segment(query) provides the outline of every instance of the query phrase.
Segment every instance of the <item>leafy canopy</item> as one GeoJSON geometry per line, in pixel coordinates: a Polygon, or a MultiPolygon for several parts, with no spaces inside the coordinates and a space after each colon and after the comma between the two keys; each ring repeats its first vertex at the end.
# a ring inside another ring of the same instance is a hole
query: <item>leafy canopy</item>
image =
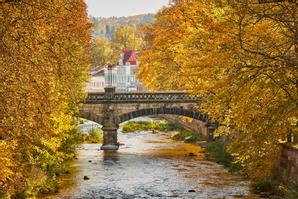
{"type": "Polygon", "coordinates": [[[264,178],[271,175],[272,167],[278,156],[279,142],[285,139],[289,131],[297,132],[297,127],[291,126],[289,122],[297,120],[298,111],[297,107],[298,95],[297,81],[298,77],[297,62],[298,49],[297,42],[297,19],[297,4],[287,2],[270,4],[260,4],[256,1],[250,0],[238,1],[180,0],[174,2],[171,7],[165,8],[158,13],[154,24],[148,25],[144,28],[146,35],[145,48],[142,52],[140,70],[138,75],[151,90],[189,90],[192,94],[204,97],[199,107],[222,125],[216,133],[229,136],[232,141],[229,150],[243,166],[244,172],[253,178],[264,178]]]}
{"type": "MultiPolygon", "coordinates": [[[[41,187],[46,186],[50,178],[54,178],[53,169],[64,161],[69,155],[62,150],[64,141],[69,140],[73,137],[75,123],[72,118],[76,111],[78,102],[83,98],[82,91],[86,79],[89,59],[88,54],[90,39],[90,26],[88,22],[85,2],[81,0],[68,1],[62,0],[53,1],[35,0],[5,0],[0,2],[0,27],[0,129],[0,196],[9,195],[27,189],[32,193],[36,193],[41,187]]],[[[23,192],[26,197],[34,197],[28,192],[23,192]]]]}

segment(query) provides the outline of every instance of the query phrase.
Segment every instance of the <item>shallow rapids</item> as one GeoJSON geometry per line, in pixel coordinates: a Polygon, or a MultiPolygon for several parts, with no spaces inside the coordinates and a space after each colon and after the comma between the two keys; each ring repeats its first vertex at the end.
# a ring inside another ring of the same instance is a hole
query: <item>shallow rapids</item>
{"type": "Polygon", "coordinates": [[[71,174],[61,177],[61,187],[58,193],[44,197],[42,198],[53,198],[74,199],[78,198],[85,199],[101,198],[106,199],[122,199],[145,198],[180,198],[184,199],[193,198],[204,199],[227,198],[247,198],[251,199],[256,198],[248,193],[248,182],[241,177],[228,173],[222,166],[212,162],[204,160],[204,154],[199,146],[185,143],[172,141],[168,136],[161,134],[153,134],[149,132],[138,132],[127,134],[119,133],[119,141],[124,144],[120,148],[118,152],[112,153],[107,153],[99,150],[100,145],[96,144],[82,144],[78,149],[78,160],[72,164],[73,170],[71,174]],[[84,181],[84,175],[91,179],[84,181]]]}

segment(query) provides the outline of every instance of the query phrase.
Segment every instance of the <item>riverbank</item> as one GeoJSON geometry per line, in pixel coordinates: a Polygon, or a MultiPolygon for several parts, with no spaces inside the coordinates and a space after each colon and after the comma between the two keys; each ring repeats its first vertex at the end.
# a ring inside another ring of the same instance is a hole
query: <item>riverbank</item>
{"type": "Polygon", "coordinates": [[[180,124],[176,122],[173,122],[165,120],[154,120],[150,121],[130,121],[126,123],[122,126],[122,132],[125,133],[129,133],[139,131],[149,131],[153,133],[163,132],[167,132],[172,139],[178,141],[182,141],[190,143],[193,143],[201,141],[205,141],[206,139],[204,136],[196,133],[194,133],[186,129],[180,124]]]}
{"type": "Polygon", "coordinates": [[[172,121],[162,120],[155,118],[155,120],[149,121],[130,121],[126,123],[122,126],[122,133],[129,133],[139,131],[149,131],[153,133],[166,132],[168,136],[172,139],[176,141],[182,141],[188,143],[194,143],[198,144],[203,148],[206,155],[206,159],[213,161],[222,165],[226,168],[231,172],[238,172],[241,168],[241,166],[235,162],[233,158],[227,151],[227,144],[221,140],[217,140],[210,142],[206,142],[207,138],[205,136],[187,129],[184,126],[177,122],[172,121]]]}
{"type": "Polygon", "coordinates": [[[208,161],[204,160],[204,154],[202,150],[198,145],[194,144],[174,141],[167,136],[166,133],[157,134],[153,134],[147,131],[127,133],[123,133],[119,130],[119,141],[125,145],[120,145],[120,150],[114,153],[109,153],[99,150],[100,144],[82,144],[78,149],[78,159],[73,165],[75,172],[62,177],[61,188],[58,193],[43,197],[43,199],[66,198],[72,199],[79,198],[89,199],[94,198],[198,198],[219,199],[223,198],[230,199],[239,197],[247,199],[253,199],[256,197],[249,193],[248,182],[240,176],[228,173],[221,165],[208,161]],[[191,152],[196,154],[196,156],[184,156],[191,152]],[[83,176],[87,176],[90,179],[85,180],[83,176]]]}
{"type": "MultiPolygon", "coordinates": [[[[168,136],[173,140],[186,142],[199,144],[202,147],[205,154],[205,159],[215,162],[222,165],[230,172],[234,173],[238,173],[241,169],[241,165],[235,162],[234,158],[227,152],[227,143],[218,139],[207,143],[205,137],[189,130],[185,129],[184,126],[172,120],[171,121],[161,120],[155,120],[153,121],[135,121],[126,123],[123,127],[125,133],[137,131],[141,131],[145,130],[154,133],[159,133],[159,131],[166,131],[168,136]]],[[[279,185],[281,184],[275,180],[270,179],[266,179],[261,181],[251,182],[250,187],[251,191],[263,197],[275,199],[298,199],[298,184],[283,185],[279,185]]]]}
{"type": "Polygon", "coordinates": [[[82,144],[87,144],[89,143],[98,144],[102,143],[102,131],[97,126],[93,126],[95,127],[90,128],[85,133],[84,129],[74,129],[70,137],[64,143],[61,148],[61,153],[62,153],[68,156],[61,162],[55,165],[55,167],[48,171],[49,179],[45,185],[40,186],[29,192],[29,187],[15,196],[12,197],[16,199],[34,198],[37,196],[43,197],[43,196],[59,192],[60,187],[67,186],[66,182],[59,180],[62,179],[66,176],[70,176],[76,172],[75,168],[73,166],[78,158],[78,151],[77,147],[82,144]]]}

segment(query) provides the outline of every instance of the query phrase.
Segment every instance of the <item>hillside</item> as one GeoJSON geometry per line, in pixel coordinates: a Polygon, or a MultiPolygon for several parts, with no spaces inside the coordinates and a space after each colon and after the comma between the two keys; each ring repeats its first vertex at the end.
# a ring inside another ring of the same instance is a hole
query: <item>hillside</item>
{"type": "Polygon", "coordinates": [[[154,15],[152,14],[146,14],[142,15],[139,15],[127,17],[112,17],[108,18],[98,17],[91,17],[92,22],[94,26],[93,35],[93,37],[101,37],[99,36],[105,37],[109,39],[111,39],[113,32],[120,26],[124,24],[137,25],[143,24],[146,23],[150,23],[154,21],[154,15]]]}

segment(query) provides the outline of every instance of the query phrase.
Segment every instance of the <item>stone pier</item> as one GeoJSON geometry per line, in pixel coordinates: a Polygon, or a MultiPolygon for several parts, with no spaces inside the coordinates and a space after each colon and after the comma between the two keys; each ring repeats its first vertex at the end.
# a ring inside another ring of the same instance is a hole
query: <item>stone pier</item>
{"type": "Polygon", "coordinates": [[[101,147],[101,150],[118,150],[119,148],[119,144],[117,138],[117,130],[118,128],[114,126],[103,126],[102,131],[103,129],[103,143],[101,147]]]}
{"type": "Polygon", "coordinates": [[[118,150],[119,146],[117,138],[117,130],[120,123],[142,116],[161,114],[174,115],[180,115],[189,117],[199,121],[203,124],[205,124],[205,128],[211,129],[212,125],[209,121],[209,117],[195,108],[201,97],[189,95],[187,92],[180,91],[170,92],[126,92],[120,93],[116,92],[115,87],[109,86],[105,88],[105,92],[99,93],[89,93],[84,103],[80,108],[80,117],[96,122],[103,125],[103,144],[101,148],[103,150],[118,150]]]}

